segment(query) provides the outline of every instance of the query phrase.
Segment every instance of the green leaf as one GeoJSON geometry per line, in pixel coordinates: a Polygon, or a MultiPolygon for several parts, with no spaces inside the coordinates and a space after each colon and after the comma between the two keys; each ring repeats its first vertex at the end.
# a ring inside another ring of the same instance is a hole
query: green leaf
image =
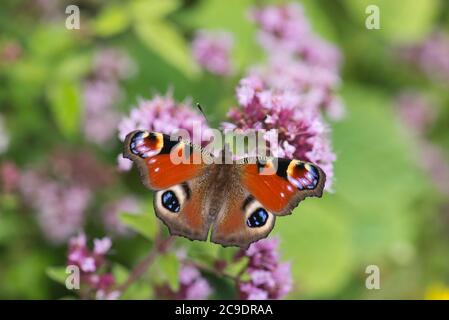
{"type": "Polygon", "coordinates": [[[163,255],[159,256],[158,261],[159,268],[160,268],[166,281],[167,281],[172,290],[177,291],[179,288],[179,275],[180,263],[178,259],[175,254],[168,253],[163,255]]]}
{"type": "Polygon", "coordinates": [[[235,262],[229,262],[224,271],[224,272],[235,277],[236,276],[248,265],[248,260],[247,258],[243,258],[235,262]]]}
{"type": "Polygon", "coordinates": [[[71,55],[63,59],[56,68],[55,73],[55,78],[59,81],[71,81],[78,80],[87,74],[91,69],[91,64],[92,60],[90,54],[74,54],[76,55],[71,55]]]}
{"type": "Polygon", "coordinates": [[[352,16],[354,20],[358,22],[359,28],[368,35],[378,33],[388,40],[397,41],[416,41],[420,39],[431,31],[433,27],[433,23],[440,9],[440,1],[436,0],[399,0],[395,1],[387,0],[345,0],[344,2],[349,12],[352,16]],[[375,5],[379,7],[380,13],[380,30],[369,30],[365,28],[365,19],[369,16],[365,12],[367,5],[375,5]]]}
{"type": "Polygon", "coordinates": [[[336,195],[348,207],[343,213],[350,222],[352,235],[355,245],[355,251],[359,258],[365,261],[379,258],[392,253],[397,246],[410,245],[417,227],[414,215],[416,211],[416,202],[419,197],[428,197],[429,184],[428,180],[417,166],[416,159],[416,144],[402,132],[389,97],[379,91],[347,84],[342,92],[348,108],[348,116],[346,120],[334,125],[334,147],[338,154],[338,160],[335,165],[336,184],[335,182],[336,195]]]}
{"type": "Polygon", "coordinates": [[[112,5],[107,5],[98,15],[93,22],[93,28],[95,32],[98,36],[104,37],[108,37],[113,36],[122,32],[130,25],[130,14],[127,7],[123,5],[114,4],[112,5]]]}
{"type": "Polygon", "coordinates": [[[182,241],[184,246],[186,246],[188,251],[187,252],[189,257],[203,262],[211,262],[218,258],[220,248],[221,247],[209,242],[199,241],[192,241],[183,238],[178,241],[182,241]]]}
{"type": "Polygon", "coordinates": [[[196,77],[198,73],[198,69],[191,58],[190,52],[187,44],[184,39],[176,29],[169,22],[153,20],[155,21],[145,21],[137,22],[134,26],[136,34],[140,39],[148,48],[156,53],[168,63],[179,70],[186,76],[190,78],[196,77]]]}
{"type": "Polygon", "coordinates": [[[80,109],[80,94],[79,89],[75,82],[67,81],[63,81],[52,83],[47,90],[47,94],[50,104],[50,109],[55,122],[61,133],[68,138],[73,138],[79,130],[79,126],[81,113],[80,109]]]}
{"type": "Polygon", "coordinates": [[[331,201],[323,199],[308,199],[295,210],[292,215],[283,219],[277,219],[275,232],[280,236],[281,240],[280,244],[282,260],[291,262],[293,277],[296,285],[302,288],[306,295],[317,297],[328,296],[342,288],[351,276],[353,262],[353,245],[350,232],[349,225],[339,213],[339,209],[331,201]]]}
{"type": "Polygon", "coordinates": [[[59,266],[57,267],[47,267],[46,272],[47,276],[51,279],[63,285],[65,285],[66,277],[67,279],[66,267],[64,266],[59,266]]]}
{"type": "Polygon", "coordinates": [[[124,282],[128,279],[129,274],[129,270],[122,265],[115,263],[112,267],[112,273],[116,282],[116,283],[120,284],[124,282]]]}
{"type": "Polygon", "coordinates": [[[153,214],[152,210],[144,214],[126,213],[121,213],[119,216],[121,222],[129,227],[146,238],[151,241],[153,240],[156,234],[158,227],[158,222],[153,214]]]}
{"type": "Polygon", "coordinates": [[[160,20],[170,13],[176,10],[180,6],[180,2],[176,0],[166,0],[162,1],[158,0],[139,0],[131,2],[130,6],[133,16],[137,21],[142,22],[149,21],[160,20]]]}

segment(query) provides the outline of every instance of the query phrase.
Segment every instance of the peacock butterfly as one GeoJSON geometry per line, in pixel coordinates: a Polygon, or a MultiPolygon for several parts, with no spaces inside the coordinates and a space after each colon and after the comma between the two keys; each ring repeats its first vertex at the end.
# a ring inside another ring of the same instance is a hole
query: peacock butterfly
{"type": "Polygon", "coordinates": [[[200,147],[182,139],[174,141],[167,135],[161,133],[137,130],[128,134],[125,140],[123,156],[135,162],[138,167],[143,184],[154,191],[154,207],[156,215],[164,222],[172,235],[184,236],[192,240],[207,240],[210,231],[210,241],[226,246],[238,246],[246,249],[251,243],[267,236],[273,228],[276,217],[289,214],[305,197],[322,197],[326,176],[322,169],[316,165],[305,161],[280,158],[247,158],[227,164],[223,163],[200,147]],[[170,157],[174,154],[184,154],[188,161],[176,162],[170,157]],[[192,161],[199,156],[207,161],[192,161]],[[271,170],[273,174],[265,174],[271,170]]]}

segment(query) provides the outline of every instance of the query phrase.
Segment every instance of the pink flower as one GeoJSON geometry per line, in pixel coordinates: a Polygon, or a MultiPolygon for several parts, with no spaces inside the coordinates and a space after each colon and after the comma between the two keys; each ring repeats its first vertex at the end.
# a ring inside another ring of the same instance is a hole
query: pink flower
{"type": "Polygon", "coordinates": [[[114,109],[115,106],[120,97],[121,93],[117,83],[113,81],[95,80],[86,82],[84,92],[84,103],[85,107],[84,118],[84,134],[90,141],[99,144],[105,144],[114,136],[119,119],[119,115],[114,109]]]}
{"type": "Polygon", "coordinates": [[[104,48],[96,52],[93,63],[93,69],[96,76],[105,79],[109,79],[118,80],[127,78],[133,74],[136,70],[134,63],[127,54],[127,53],[119,49],[113,48],[104,48]]]}
{"type": "Polygon", "coordinates": [[[61,243],[65,241],[83,227],[86,214],[93,196],[96,190],[110,185],[114,179],[114,170],[100,163],[86,149],[79,152],[70,152],[66,150],[60,150],[49,157],[46,162],[28,169],[21,174],[19,184],[19,190],[26,203],[36,214],[36,218],[44,236],[53,243],[61,243]]]}
{"type": "Polygon", "coordinates": [[[198,269],[195,267],[191,265],[183,265],[180,271],[180,283],[185,285],[189,285],[195,281],[196,279],[200,277],[200,273],[198,269]]]}
{"type": "Polygon", "coordinates": [[[2,192],[9,193],[15,192],[19,188],[20,178],[21,175],[15,163],[8,161],[0,163],[0,189],[2,192]]]}
{"type": "Polygon", "coordinates": [[[419,136],[424,135],[426,132],[436,119],[437,111],[436,106],[432,105],[428,98],[419,92],[410,91],[406,91],[400,93],[396,99],[396,106],[400,119],[406,126],[406,127],[419,136]]]}
{"type": "MultiPolygon", "coordinates": [[[[268,59],[267,63],[253,67],[248,75],[256,74],[263,82],[265,87],[277,90],[293,90],[301,97],[301,105],[325,111],[330,118],[338,120],[344,116],[344,107],[335,92],[340,83],[339,70],[341,62],[341,54],[335,46],[323,40],[313,33],[300,5],[295,3],[289,3],[284,5],[270,6],[252,9],[250,13],[251,18],[256,22],[259,28],[258,37],[260,43],[268,53],[268,59]]],[[[238,92],[238,99],[241,104],[247,104],[240,97],[238,92]]],[[[242,88],[243,93],[249,88],[242,88]]]]}
{"type": "Polygon", "coordinates": [[[250,281],[239,281],[238,287],[241,298],[249,300],[280,299],[289,293],[292,287],[292,277],[290,267],[290,263],[279,263],[279,257],[277,252],[279,241],[276,239],[263,239],[254,243],[242,254],[249,259],[247,270],[250,277],[250,281]]]}
{"type": "Polygon", "coordinates": [[[86,258],[81,260],[80,263],[81,270],[85,272],[95,272],[96,268],[95,264],[95,260],[91,257],[86,257],[86,258]]]}
{"type": "Polygon", "coordinates": [[[111,273],[105,272],[105,266],[107,265],[106,254],[109,250],[112,244],[111,240],[107,237],[100,239],[94,239],[94,249],[90,250],[87,246],[85,233],[79,233],[76,237],[72,237],[69,241],[69,244],[67,256],[67,265],[74,265],[79,267],[81,271],[80,276],[81,284],[88,287],[90,292],[93,294],[92,298],[101,299],[117,299],[119,296],[119,291],[114,291],[115,283],[115,278],[111,273]]]}
{"type": "Polygon", "coordinates": [[[413,65],[417,65],[419,69],[423,71],[430,79],[436,82],[442,81],[446,84],[449,80],[449,35],[441,31],[437,31],[429,35],[429,37],[422,42],[400,48],[399,53],[400,58],[401,58],[413,65]]]}
{"type": "Polygon", "coordinates": [[[437,189],[442,195],[449,196],[449,156],[445,150],[438,146],[424,140],[420,145],[420,160],[418,162],[423,168],[437,189]]]}
{"type": "Polygon", "coordinates": [[[96,300],[118,300],[120,296],[120,291],[112,291],[108,293],[107,293],[103,290],[98,290],[96,294],[96,300]]]}
{"type": "Polygon", "coordinates": [[[119,80],[127,77],[134,72],[134,65],[128,56],[123,52],[116,49],[109,48],[98,51],[94,57],[93,66],[93,71],[89,79],[85,81],[83,94],[84,102],[84,134],[88,140],[99,145],[105,145],[110,141],[116,132],[116,128],[120,118],[118,113],[115,109],[122,95],[122,92],[119,85],[119,80]]]}
{"type": "Polygon", "coordinates": [[[207,298],[211,293],[211,288],[209,284],[201,275],[198,269],[192,265],[187,264],[183,264],[179,272],[180,284],[180,288],[176,295],[176,299],[199,300],[207,299],[207,298]]]}
{"type": "Polygon", "coordinates": [[[236,127],[244,130],[259,129],[266,130],[265,139],[269,144],[270,150],[274,156],[300,159],[318,164],[327,174],[326,189],[330,190],[332,184],[333,170],[333,163],[336,158],[332,150],[328,135],[329,129],[321,115],[314,107],[307,104],[303,96],[293,91],[274,90],[266,87],[255,75],[242,79],[236,91],[240,106],[232,109],[227,115],[236,127]],[[274,143],[277,139],[278,143],[274,143]]]}
{"type": "MultiPolygon", "coordinates": [[[[124,117],[120,122],[118,126],[119,136],[120,141],[124,141],[127,134],[135,130],[146,130],[155,131],[167,134],[172,134],[176,132],[180,129],[184,129],[188,132],[191,139],[193,135],[193,128],[199,129],[206,136],[208,127],[204,117],[196,112],[190,104],[186,102],[182,103],[175,102],[170,93],[164,96],[157,95],[152,100],[140,100],[137,106],[132,109],[128,117],[124,117]]],[[[120,170],[128,170],[129,164],[119,158],[120,170]]],[[[204,135],[201,139],[207,139],[204,135]]]]}
{"type": "Polygon", "coordinates": [[[232,73],[231,54],[233,43],[233,39],[230,33],[222,31],[207,31],[203,30],[196,33],[195,37],[192,43],[192,50],[193,56],[197,63],[206,70],[214,74],[222,76],[232,73]]]}
{"type": "Polygon", "coordinates": [[[186,288],[185,289],[185,299],[188,300],[205,300],[210,295],[212,290],[208,282],[203,278],[200,278],[196,280],[186,288]]]}
{"type": "Polygon", "coordinates": [[[112,246],[112,242],[110,238],[106,237],[105,237],[101,239],[94,239],[94,253],[99,255],[103,255],[107,253],[111,247],[112,246]]]}
{"type": "Polygon", "coordinates": [[[132,167],[132,161],[126,158],[124,158],[122,154],[119,154],[117,157],[117,167],[118,171],[122,172],[129,171],[132,167]]]}
{"type": "Polygon", "coordinates": [[[52,180],[32,170],[24,172],[21,178],[20,187],[22,194],[28,204],[37,212],[37,219],[45,237],[52,242],[57,243],[62,243],[82,227],[86,210],[91,198],[91,193],[88,188],[78,185],[67,185],[55,180],[52,180]]]}

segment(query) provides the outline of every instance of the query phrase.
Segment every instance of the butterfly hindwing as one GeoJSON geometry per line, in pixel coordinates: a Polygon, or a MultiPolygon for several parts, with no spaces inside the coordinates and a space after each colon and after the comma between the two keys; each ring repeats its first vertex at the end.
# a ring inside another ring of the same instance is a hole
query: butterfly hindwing
{"type": "MultiPolygon", "coordinates": [[[[211,241],[226,246],[238,246],[244,248],[248,248],[249,244],[265,237],[270,233],[274,226],[275,220],[275,216],[263,207],[261,203],[245,190],[242,185],[237,183],[232,190],[228,190],[228,196],[224,199],[223,204],[215,219],[212,229],[211,236],[211,241]]],[[[234,168],[229,170],[235,170],[234,168]]]]}

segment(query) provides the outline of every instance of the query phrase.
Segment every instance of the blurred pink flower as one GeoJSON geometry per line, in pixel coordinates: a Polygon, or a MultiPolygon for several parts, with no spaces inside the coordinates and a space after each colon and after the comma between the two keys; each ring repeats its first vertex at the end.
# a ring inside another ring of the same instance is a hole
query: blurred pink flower
{"type": "Polygon", "coordinates": [[[122,172],[129,171],[132,167],[133,163],[132,161],[128,159],[123,157],[123,154],[119,154],[117,157],[117,167],[118,171],[122,172]]]}
{"type": "Polygon", "coordinates": [[[401,121],[403,121],[407,128],[415,134],[421,136],[425,134],[436,119],[437,111],[436,106],[434,106],[428,98],[419,92],[411,91],[404,91],[399,94],[396,99],[396,108],[401,121]]]}
{"type": "Polygon", "coordinates": [[[114,171],[99,162],[89,153],[85,151],[76,152],[64,150],[59,150],[51,155],[47,162],[27,169],[20,175],[19,190],[27,205],[34,210],[39,225],[45,237],[53,243],[62,243],[83,227],[87,210],[95,191],[110,185],[114,180],[114,171]]]}
{"type": "Polygon", "coordinates": [[[433,104],[427,97],[419,92],[411,91],[405,91],[400,93],[396,99],[396,107],[400,120],[404,123],[407,130],[411,133],[413,138],[417,143],[419,152],[417,163],[423,169],[438,191],[444,195],[449,195],[449,158],[444,149],[440,146],[431,142],[427,137],[428,133],[435,121],[438,113],[437,106],[433,104]]]}
{"type": "Polygon", "coordinates": [[[20,178],[21,174],[14,162],[9,161],[5,161],[0,163],[0,190],[5,193],[10,193],[15,192],[18,188],[20,182],[20,178]]]}
{"type": "Polygon", "coordinates": [[[136,67],[133,61],[126,52],[120,49],[114,48],[104,48],[96,52],[93,63],[94,74],[98,77],[107,80],[120,80],[125,79],[133,75],[136,71],[136,67]]]}
{"type": "Polygon", "coordinates": [[[437,189],[442,195],[449,196],[449,156],[445,150],[438,146],[424,140],[421,143],[421,155],[419,163],[427,173],[429,177],[433,182],[437,189]]]}
{"type": "Polygon", "coordinates": [[[121,93],[117,83],[113,81],[95,80],[91,80],[86,82],[84,90],[84,103],[85,107],[84,116],[84,133],[87,139],[92,142],[101,145],[103,145],[110,141],[116,132],[116,127],[120,118],[118,112],[114,110],[114,106],[119,99],[121,93]]]}
{"type": "Polygon", "coordinates": [[[191,265],[185,264],[181,268],[179,273],[180,279],[180,288],[176,295],[176,299],[189,300],[202,300],[207,299],[211,292],[211,288],[207,281],[203,278],[197,268],[191,265]]]}
{"type": "Polygon", "coordinates": [[[131,59],[123,51],[112,48],[106,48],[100,50],[95,54],[93,64],[93,70],[89,78],[85,81],[83,97],[84,101],[84,133],[87,139],[92,142],[99,145],[106,145],[112,139],[116,132],[117,125],[120,119],[119,113],[115,109],[122,96],[122,91],[119,85],[119,80],[129,77],[135,72],[135,67],[131,59]]]}
{"type": "Polygon", "coordinates": [[[238,287],[241,298],[249,300],[281,299],[291,291],[292,285],[292,279],[290,263],[280,263],[277,251],[279,242],[277,239],[263,239],[254,243],[242,254],[249,259],[247,270],[251,280],[245,281],[239,281],[238,287]]]}
{"type": "Polygon", "coordinates": [[[222,76],[230,74],[232,72],[231,53],[233,46],[233,39],[232,34],[224,31],[211,31],[201,30],[196,33],[192,43],[192,54],[197,63],[206,70],[214,74],[222,76]]]}
{"type": "Polygon", "coordinates": [[[0,48],[0,64],[3,63],[11,63],[15,62],[21,58],[23,51],[21,44],[14,40],[11,40],[3,44],[0,48]]]}
{"type": "Polygon", "coordinates": [[[121,223],[119,219],[119,214],[124,213],[134,213],[139,214],[141,209],[139,201],[135,197],[131,196],[125,196],[111,203],[106,204],[103,210],[102,216],[104,223],[106,227],[111,233],[121,235],[126,235],[131,233],[131,230],[121,223]]]}
{"type": "Polygon", "coordinates": [[[449,80],[449,35],[440,30],[431,34],[422,42],[403,47],[399,49],[399,56],[411,64],[416,65],[432,80],[437,82],[442,81],[446,84],[449,80]]]}
{"type": "Polygon", "coordinates": [[[26,202],[31,207],[36,211],[38,223],[45,237],[52,242],[57,243],[62,243],[79,230],[83,225],[85,216],[85,212],[91,199],[91,194],[88,188],[78,185],[68,185],[45,177],[37,172],[32,170],[23,172],[20,183],[20,188],[26,202]]]}
{"type": "Polygon", "coordinates": [[[249,75],[255,74],[264,82],[267,87],[272,89],[293,91],[300,95],[302,106],[308,106],[325,111],[328,116],[334,120],[340,120],[346,113],[342,102],[335,92],[340,83],[339,71],[341,62],[341,55],[339,50],[333,45],[321,39],[312,32],[309,22],[304,15],[302,7],[295,2],[283,5],[269,6],[258,8],[253,8],[250,13],[251,18],[256,22],[259,28],[258,34],[259,42],[268,54],[268,61],[261,65],[253,66],[249,75]]]}

